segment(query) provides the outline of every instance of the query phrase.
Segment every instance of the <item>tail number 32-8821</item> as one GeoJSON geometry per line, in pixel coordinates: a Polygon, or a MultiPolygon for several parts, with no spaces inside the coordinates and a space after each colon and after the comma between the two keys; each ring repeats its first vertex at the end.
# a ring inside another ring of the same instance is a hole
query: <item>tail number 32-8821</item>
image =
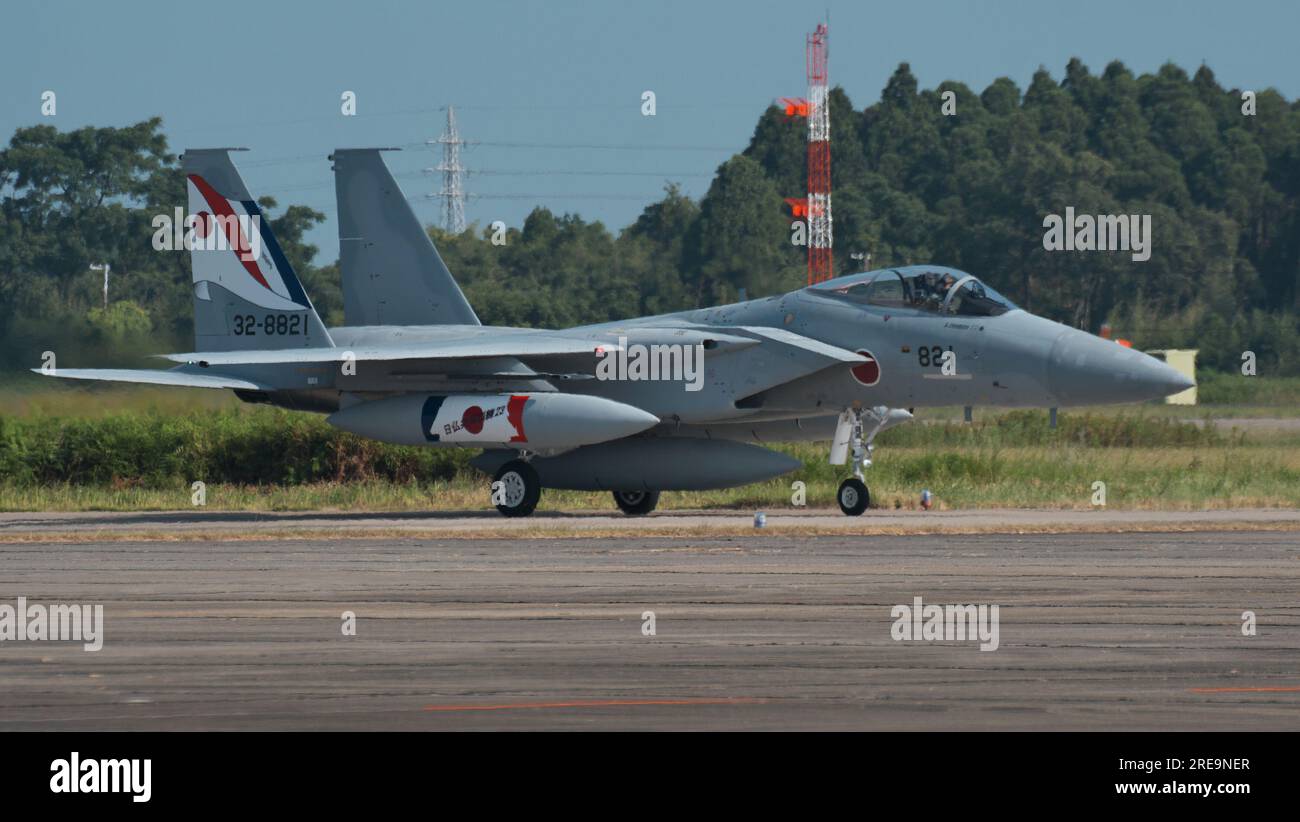
{"type": "Polygon", "coordinates": [[[233,334],[238,335],[253,336],[259,334],[270,336],[298,335],[303,333],[303,314],[281,314],[268,314],[263,317],[259,317],[255,315],[234,315],[233,320],[233,334]]]}

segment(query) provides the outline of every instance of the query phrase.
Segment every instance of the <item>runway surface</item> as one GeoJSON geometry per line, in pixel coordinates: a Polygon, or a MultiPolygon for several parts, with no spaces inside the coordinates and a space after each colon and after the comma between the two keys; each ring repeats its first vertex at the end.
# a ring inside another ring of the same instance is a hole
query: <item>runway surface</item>
{"type": "MultiPolygon", "coordinates": [[[[631,518],[607,510],[570,512],[540,511],[527,518],[504,518],[492,509],[463,512],[228,512],[198,509],[178,511],[144,512],[0,513],[0,541],[203,539],[225,540],[264,537],[328,538],[403,537],[522,538],[576,536],[744,536],[755,534],[753,510],[665,510],[648,517],[631,518]]],[[[996,532],[1003,533],[1241,529],[1300,530],[1300,509],[1237,509],[1197,511],[978,509],[952,511],[872,510],[860,517],[846,517],[837,510],[786,508],[766,511],[766,535],[859,535],[996,532]]]]}
{"type": "Polygon", "coordinates": [[[1300,730],[1300,536],[1293,532],[1202,532],[1198,533],[886,536],[484,539],[433,538],[96,541],[0,544],[0,604],[78,602],[104,605],[104,648],[93,654],[70,642],[0,641],[0,729],[1268,729],[1300,730]],[[896,642],[890,610],[918,596],[927,604],[998,604],[999,648],[983,653],[974,641],[896,642]],[[1257,635],[1242,636],[1243,611],[1257,617],[1257,635]],[[356,614],[356,636],[342,635],[343,612],[356,614]],[[642,633],[647,610],[655,614],[655,636],[642,633]]]}

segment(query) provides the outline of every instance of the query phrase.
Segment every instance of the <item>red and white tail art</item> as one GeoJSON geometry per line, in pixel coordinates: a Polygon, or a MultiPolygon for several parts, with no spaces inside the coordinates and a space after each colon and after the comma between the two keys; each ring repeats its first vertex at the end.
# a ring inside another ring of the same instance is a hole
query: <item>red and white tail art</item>
{"type": "Polygon", "coordinates": [[[303,311],[309,304],[304,292],[272,236],[255,201],[234,199],[223,196],[212,183],[199,174],[190,172],[187,177],[189,220],[193,238],[191,257],[196,294],[199,299],[209,299],[209,284],[217,284],[236,296],[258,307],[281,311],[303,311]]]}

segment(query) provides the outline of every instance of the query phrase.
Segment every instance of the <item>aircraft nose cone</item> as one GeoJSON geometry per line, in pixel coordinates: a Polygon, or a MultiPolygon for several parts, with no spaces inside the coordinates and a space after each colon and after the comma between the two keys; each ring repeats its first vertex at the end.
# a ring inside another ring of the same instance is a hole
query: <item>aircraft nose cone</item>
{"type": "Polygon", "coordinates": [[[1191,388],[1195,383],[1183,374],[1163,362],[1143,353],[1071,328],[1056,340],[1050,352],[1048,377],[1050,390],[1064,404],[1135,402],[1161,398],[1191,388]]]}

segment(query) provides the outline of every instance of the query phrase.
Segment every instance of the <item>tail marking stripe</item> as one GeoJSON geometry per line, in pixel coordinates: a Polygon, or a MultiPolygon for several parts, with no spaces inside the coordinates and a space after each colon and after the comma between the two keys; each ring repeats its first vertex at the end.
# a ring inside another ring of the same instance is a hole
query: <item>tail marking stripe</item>
{"type": "Polygon", "coordinates": [[[223,222],[229,246],[242,265],[255,280],[268,290],[273,291],[261,272],[255,261],[247,260],[241,250],[252,248],[243,236],[236,215],[226,198],[221,195],[205,180],[197,174],[191,174],[187,177],[196,187],[214,212],[224,218],[223,222]],[[231,236],[232,229],[236,236],[231,236]]]}

